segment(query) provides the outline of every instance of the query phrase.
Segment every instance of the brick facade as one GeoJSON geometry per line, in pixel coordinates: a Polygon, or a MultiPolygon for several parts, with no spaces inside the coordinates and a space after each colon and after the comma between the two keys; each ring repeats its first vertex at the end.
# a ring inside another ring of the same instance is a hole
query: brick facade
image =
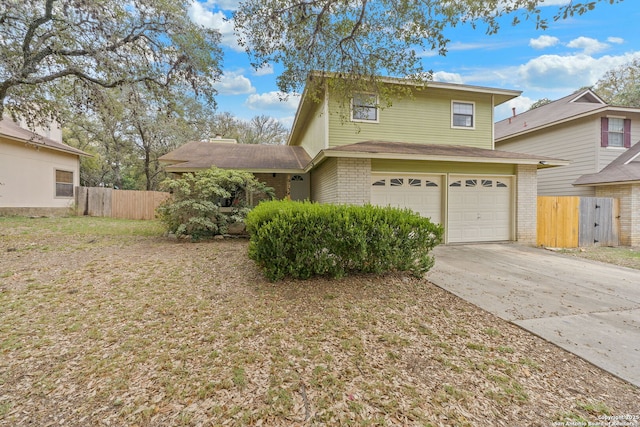
{"type": "Polygon", "coordinates": [[[276,199],[283,199],[290,195],[289,186],[289,175],[284,173],[255,173],[254,175],[258,181],[265,183],[268,186],[273,188],[275,192],[276,199]]]}
{"type": "Polygon", "coordinates": [[[338,185],[337,189],[338,197],[338,203],[358,205],[363,205],[371,202],[371,159],[349,158],[337,158],[337,171],[338,185]]]}
{"type": "Polygon", "coordinates": [[[535,245],[537,241],[537,169],[536,165],[517,165],[516,170],[516,193],[515,197],[516,209],[516,240],[521,243],[535,245]]]}
{"type": "Polygon", "coordinates": [[[338,190],[337,158],[331,158],[326,160],[316,168],[311,171],[311,200],[320,203],[338,203],[338,190]]]}
{"type": "Polygon", "coordinates": [[[347,158],[328,158],[321,165],[312,171],[311,180],[311,200],[321,203],[326,203],[363,205],[370,202],[371,170],[371,159],[347,158]]]}
{"type": "Polygon", "coordinates": [[[620,227],[619,234],[620,244],[626,246],[640,246],[640,184],[618,184],[607,186],[596,186],[596,197],[611,197],[619,199],[620,213],[619,223],[620,227]]]}

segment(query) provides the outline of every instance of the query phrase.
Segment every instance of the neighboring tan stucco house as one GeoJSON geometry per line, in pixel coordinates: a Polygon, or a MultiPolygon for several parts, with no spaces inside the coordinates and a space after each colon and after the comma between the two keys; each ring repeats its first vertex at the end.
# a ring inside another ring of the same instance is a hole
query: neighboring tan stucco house
{"type": "Polygon", "coordinates": [[[24,129],[10,119],[6,118],[0,121],[0,215],[54,215],[67,214],[73,205],[75,187],[79,185],[79,156],[88,156],[88,154],[62,143],[60,130],[39,129],[44,135],[49,134],[49,137],[24,129]]]}
{"type": "Polygon", "coordinates": [[[598,173],[627,150],[633,142],[640,140],[640,109],[608,105],[591,90],[585,89],[545,105],[495,123],[495,145],[497,149],[558,158],[570,161],[568,166],[541,170],[538,174],[538,194],[542,196],[596,196],[596,187],[591,185],[574,186],[575,181],[583,175],[598,173]]]}
{"type": "Polygon", "coordinates": [[[303,93],[287,146],[275,147],[288,169],[256,160],[268,157],[265,149],[247,148],[240,154],[240,145],[205,142],[192,143],[180,154],[179,149],[162,157],[161,161],[169,164],[166,171],[183,172],[212,166],[243,169],[275,177],[284,175],[292,199],[308,199],[322,203],[332,203],[389,205],[410,208],[444,226],[446,242],[515,241],[531,244],[536,243],[536,169],[567,163],[552,158],[494,150],[494,107],[520,95],[517,91],[435,82],[419,87],[405,79],[387,79],[384,83],[410,89],[411,95],[394,100],[392,106],[381,109],[376,93],[357,93],[351,100],[350,111],[346,120],[337,97],[325,85],[319,94],[303,93]],[[293,188],[307,188],[308,193],[293,194],[293,188]]]}

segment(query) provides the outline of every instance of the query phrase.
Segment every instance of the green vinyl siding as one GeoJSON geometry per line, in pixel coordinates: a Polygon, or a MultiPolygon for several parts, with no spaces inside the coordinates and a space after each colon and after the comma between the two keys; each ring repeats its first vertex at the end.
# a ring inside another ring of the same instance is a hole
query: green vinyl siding
{"type": "Polygon", "coordinates": [[[467,163],[451,162],[439,162],[412,160],[400,160],[372,159],[371,164],[372,172],[394,172],[403,173],[407,172],[422,173],[435,173],[474,174],[501,175],[516,175],[516,169],[514,165],[508,164],[467,163]]]}
{"type": "Polygon", "coordinates": [[[300,145],[305,148],[308,154],[313,157],[319,152],[327,147],[327,137],[326,114],[323,114],[323,109],[324,103],[316,103],[313,107],[310,113],[306,117],[304,129],[299,141],[294,145],[300,145]]]}
{"type": "Polygon", "coordinates": [[[371,140],[431,144],[439,144],[462,145],[489,149],[493,148],[492,136],[493,126],[492,114],[493,110],[492,94],[434,89],[427,88],[416,92],[413,97],[407,97],[394,101],[392,106],[379,110],[379,123],[352,122],[341,117],[339,103],[330,97],[329,110],[334,113],[329,115],[329,146],[333,147],[371,140]],[[475,129],[456,129],[451,126],[452,100],[475,103],[474,121],[475,129]]]}

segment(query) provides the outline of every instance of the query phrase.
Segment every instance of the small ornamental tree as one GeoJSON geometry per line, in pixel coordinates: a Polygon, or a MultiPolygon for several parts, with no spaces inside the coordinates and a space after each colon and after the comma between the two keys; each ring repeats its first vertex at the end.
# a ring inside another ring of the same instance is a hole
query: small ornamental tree
{"type": "Polygon", "coordinates": [[[265,198],[272,199],[274,195],[273,189],[258,181],[251,173],[242,171],[221,169],[213,167],[207,170],[184,174],[181,178],[165,180],[162,184],[164,188],[172,193],[171,197],[157,208],[157,212],[159,217],[166,225],[169,232],[181,236],[190,236],[192,240],[206,239],[217,235],[226,233],[229,223],[242,222],[251,208],[250,202],[252,198],[261,199],[265,198]],[[231,212],[222,212],[220,207],[231,207],[231,212]]]}

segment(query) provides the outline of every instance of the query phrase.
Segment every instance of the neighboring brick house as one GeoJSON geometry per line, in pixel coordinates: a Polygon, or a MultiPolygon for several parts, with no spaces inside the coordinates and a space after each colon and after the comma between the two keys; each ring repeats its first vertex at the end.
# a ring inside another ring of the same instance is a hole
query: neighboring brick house
{"type": "Polygon", "coordinates": [[[357,93],[351,100],[350,117],[341,116],[338,98],[325,86],[324,93],[303,93],[287,145],[262,150],[255,146],[240,153],[241,144],[223,144],[214,142],[194,143],[190,148],[177,150],[162,157],[161,161],[168,163],[167,171],[183,172],[211,166],[241,169],[274,176],[284,175],[289,182],[289,194],[292,199],[308,199],[322,203],[374,204],[407,207],[445,226],[445,242],[512,241],[536,244],[536,174],[538,169],[567,163],[553,158],[494,150],[494,107],[520,95],[518,91],[435,82],[420,87],[404,79],[385,79],[385,85],[399,85],[411,91],[411,96],[395,100],[391,106],[381,110],[376,93],[357,93]],[[281,164],[268,164],[268,158],[279,157],[281,164]],[[294,184],[302,189],[294,194],[294,184]]]}
{"type": "Polygon", "coordinates": [[[631,148],[632,144],[640,140],[640,108],[609,105],[591,90],[585,89],[545,105],[495,123],[495,147],[509,151],[561,158],[571,162],[568,166],[542,170],[538,174],[538,196],[577,196],[618,198],[620,202],[620,243],[624,245],[640,245],[640,196],[635,196],[640,192],[640,188],[635,181],[640,180],[640,173],[635,172],[639,165],[636,161],[638,147],[631,148]]]}
{"type": "Polygon", "coordinates": [[[75,187],[79,185],[79,160],[81,156],[89,156],[89,154],[62,143],[61,134],[58,129],[37,129],[42,135],[23,128],[8,118],[0,120],[0,215],[49,215],[68,214],[74,202],[75,187]]]}

